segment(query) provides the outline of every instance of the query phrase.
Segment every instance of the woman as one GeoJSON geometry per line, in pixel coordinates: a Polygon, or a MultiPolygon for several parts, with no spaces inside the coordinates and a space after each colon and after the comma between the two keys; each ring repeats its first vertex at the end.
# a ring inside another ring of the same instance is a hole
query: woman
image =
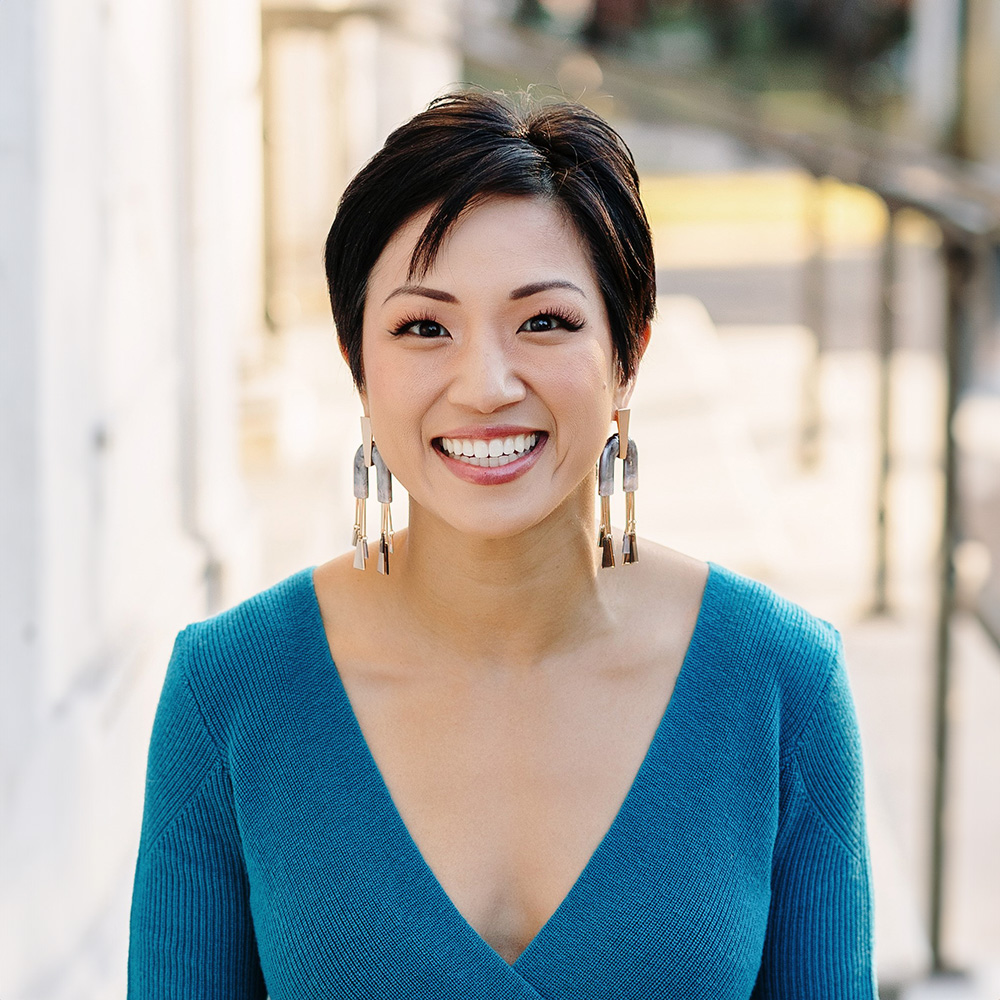
{"type": "Polygon", "coordinates": [[[604,512],[597,546],[594,489],[636,488],[636,450],[628,441],[627,406],[655,304],[653,252],[631,156],[611,127],[584,108],[565,104],[518,108],[495,96],[469,92],[443,98],[395,132],[347,189],[327,241],[327,270],[337,334],[361,395],[365,436],[356,465],[356,493],[364,498],[373,464],[380,501],[388,500],[389,469],[410,492],[409,528],[393,536],[386,512],[366,561],[367,527],[360,498],[353,551],[180,634],[168,672],[151,743],[146,807],[132,912],[130,995],[134,997],[481,997],[872,998],[871,917],[857,734],[835,630],[751,581],[645,541],[610,533],[604,512]]]}

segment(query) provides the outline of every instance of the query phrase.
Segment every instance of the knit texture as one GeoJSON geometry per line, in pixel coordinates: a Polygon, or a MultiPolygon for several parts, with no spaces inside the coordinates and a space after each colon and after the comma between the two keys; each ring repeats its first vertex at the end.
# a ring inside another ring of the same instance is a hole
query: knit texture
{"type": "Polygon", "coordinates": [[[176,642],[155,720],[149,755],[145,808],[132,905],[128,996],[134,1000],[248,1000],[506,998],[673,998],[687,1000],[875,1000],[869,870],[857,728],[837,631],[760,585],[712,564],[696,628],[672,695],[642,765],[613,823],[562,904],[512,966],[496,955],[454,907],[408,833],[371,756],[330,656],[309,570],[301,572],[223,615],[185,629],[176,642]]]}

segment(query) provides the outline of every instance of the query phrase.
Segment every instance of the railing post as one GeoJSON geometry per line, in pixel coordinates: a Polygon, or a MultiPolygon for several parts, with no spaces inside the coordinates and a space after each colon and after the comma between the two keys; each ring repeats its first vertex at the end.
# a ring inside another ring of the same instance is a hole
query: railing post
{"type": "Polygon", "coordinates": [[[887,220],[880,265],[880,308],[878,334],[879,368],[878,413],[879,441],[879,461],[876,488],[877,507],[874,596],[872,612],[879,615],[888,613],[888,494],[891,459],[892,359],[895,343],[896,242],[897,205],[886,201],[887,220]]]}
{"type": "Polygon", "coordinates": [[[930,911],[930,939],[933,972],[947,972],[943,951],[943,930],[947,833],[949,724],[949,704],[951,688],[951,631],[955,600],[954,552],[958,537],[957,483],[957,455],[953,427],[961,389],[963,353],[962,349],[966,320],[966,293],[973,267],[973,256],[967,244],[946,229],[944,233],[943,255],[947,274],[946,356],[947,378],[945,414],[944,494],[940,555],[939,605],[937,622],[933,714],[933,756],[929,907],[930,911]]]}
{"type": "Polygon", "coordinates": [[[813,332],[815,339],[815,350],[808,359],[803,377],[803,389],[799,445],[799,460],[802,468],[814,468],[820,457],[821,418],[820,375],[822,353],[826,345],[825,261],[826,255],[824,213],[824,194],[822,177],[815,176],[806,200],[805,216],[809,253],[804,265],[804,313],[806,324],[813,332]]]}

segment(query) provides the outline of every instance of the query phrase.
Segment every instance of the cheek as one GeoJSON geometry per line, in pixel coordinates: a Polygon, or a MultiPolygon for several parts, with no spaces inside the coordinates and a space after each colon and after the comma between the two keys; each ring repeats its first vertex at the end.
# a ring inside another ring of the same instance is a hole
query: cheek
{"type": "Polygon", "coordinates": [[[399,351],[398,345],[373,343],[365,339],[363,343],[366,380],[364,397],[371,417],[375,437],[389,443],[390,438],[401,439],[412,433],[420,435],[421,417],[441,389],[435,378],[435,367],[421,362],[420,352],[399,351]]]}
{"type": "Polygon", "coordinates": [[[395,410],[413,410],[421,403],[425,404],[441,392],[442,379],[430,366],[407,363],[407,359],[395,358],[391,364],[377,365],[367,374],[366,389],[370,405],[395,410]]]}
{"type": "Polygon", "coordinates": [[[561,392],[575,392],[585,394],[597,403],[598,397],[610,399],[613,393],[614,377],[613,364],[610,351],[598,341],[589,341],[573,351],[565,354],[550,377],[553,388],[561,392]]]}
{"type": "MultiPolygon", "coordinates": [[[[588,350],[568,356],[547,378],[545,391],[551,400],[552,408],[560,414],[564,432],[568,429],[571,435],[591,444],[598,438],[603,442],[612,418],[615,381],[612,362],[608,353],[596,344],[588,350]]],[[[573,441],[566,441],[567,447],[573,441]]]]}

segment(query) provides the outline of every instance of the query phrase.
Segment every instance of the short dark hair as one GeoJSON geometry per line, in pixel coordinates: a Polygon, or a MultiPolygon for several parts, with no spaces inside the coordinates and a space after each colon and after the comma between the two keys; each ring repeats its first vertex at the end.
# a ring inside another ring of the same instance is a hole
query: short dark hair
{"type": "Polygon", "coordinates": [[[589,250],[608,315],[615,359],[623,382],[634,377],[642,347],[642,333],[655,311],[655,271],[650,229],[641,203],[635,161],[623,140],[605,120],[583,105],[565,102],[540,103],[522,94],[519,99],[473,90],[445,95],[391,133],[381,150],[361,169],[344,192],[326,242],[325,264],[334,322],[356,384],[363,388],[362,320],[369,275],[383,249],[404,222],[428,206],[437,205],[415,247],[410,264],[410,278],[425,274],[450,228],[467,208],[493,195],[542,196],[562,204],[589,250]]]}

